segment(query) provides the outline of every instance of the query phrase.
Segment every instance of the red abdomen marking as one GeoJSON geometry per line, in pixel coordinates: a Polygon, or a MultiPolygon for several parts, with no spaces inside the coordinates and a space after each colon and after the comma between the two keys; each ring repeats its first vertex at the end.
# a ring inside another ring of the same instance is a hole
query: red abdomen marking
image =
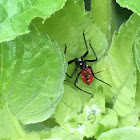
{"type": "Polygon", "coordinates": [[[90,68],[86,67],[88,68],[83,69],[81,72],[81,77],[84,83],[88,84],[89,86],[92,82],[94,77],[90,68]]]}

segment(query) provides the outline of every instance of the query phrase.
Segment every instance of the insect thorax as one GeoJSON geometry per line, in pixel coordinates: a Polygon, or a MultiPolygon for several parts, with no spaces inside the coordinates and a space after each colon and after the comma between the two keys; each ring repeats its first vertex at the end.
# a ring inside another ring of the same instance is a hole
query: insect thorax
{"type": "Polygon", "coordinates": [[[86,64],[86,61],[80,58],[75,58],[75,64],[82,69],[84,69],[88,67],[86,64]]]}

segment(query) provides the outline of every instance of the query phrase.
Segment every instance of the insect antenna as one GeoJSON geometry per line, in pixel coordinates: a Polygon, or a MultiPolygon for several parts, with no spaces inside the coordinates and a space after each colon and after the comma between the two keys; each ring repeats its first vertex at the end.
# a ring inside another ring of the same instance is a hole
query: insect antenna
{"type": "Polygon", "coordinates": [[[96,72],[93,74],[95,74],[107,71],[111,66],[112,65],[112,61],[109,66],[105,69],[101,71],[96,72]]]}

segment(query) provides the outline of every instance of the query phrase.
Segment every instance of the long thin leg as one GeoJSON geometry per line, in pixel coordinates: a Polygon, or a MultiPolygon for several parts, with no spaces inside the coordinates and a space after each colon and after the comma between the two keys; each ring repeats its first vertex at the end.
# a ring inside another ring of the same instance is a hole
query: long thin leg
{"type": "Polygon", "coordinates": [[[83,35],[83,36],[85,44],[87,50],[85,54],[80,58],[82,58],[86,57],[88,53],[88,48],[85,36],[84,32],[83,35]]]}
{"type": "MultiPolygon", "coordinates": [[[[77,65],[73,72],[71,76],[67,73],[65,74],[70,78],[72,78],[75,74],[78,68],[78,67],[77,65]]],[[[76,61],[74,60],[76,59],[71,59],[73,60],[68,61],[68,65],[76,61]]],[[[65,43],[65,48],[64,53],[66,56],[67,45],[65,43]]]]}
{"type": "Polygon", "coordinates": [[[91,67],[89,66],[88,66],[91,70],[92,73],[95,78],[96,79],[105,84],[111,87],[113,87],[111,85],[97,78],[93,72],[91,67]]]}
{"type": "Polygon", "coordinates": [[[86,93],[91,95],[93,98],[93,94],[86,91],[80,88],[76,85],[78,82],[78,78],[81,73],[81,70],[78,74],[74,83],[74,86],[80,90],[86,93]]]}
{"type": "MultiPolygon", "coordinates": [[[[68,65],[76,61],[74,60],[76,59],[71,59],[73,60],[68,61],[68,65]]],[[[66,56],[67,45],[65,43],[65,48],[64,53],[66,56]]]]}
{"type": "Polygon", "coordinates": [[[73,72],[71,76],[67,73],[65,74],[70,78],[72,78],[74,76],[78,69],[78,67],[77,65],[73,72]]]}
{"type": "Polygon", "coordinates": [[[68,61],[68,65],[76,61],[74,60],[76,59],[71,59],[73,60],[68,61]]]}
{"type": "Polygon", "coordinates": [[[96,59],[92,60],[84,60],[87,62],[93,62],[97,61],[97,55],[96,54],[91,44],[89,43],[90,46],[96,58],[96,59]]]}
{"type": "Polygon", "coordinates": [[[67,45],[65,43],[65,48],[64,53],[66,56],[67,45]]]}
{"type": "Polygon", "coordinates": [[[111,85],[101,80],[96,77],[95,76],[94,74],[95,79],[99,80],[99,81],[104,83],[111,87],[113,87],[111,85]]]}

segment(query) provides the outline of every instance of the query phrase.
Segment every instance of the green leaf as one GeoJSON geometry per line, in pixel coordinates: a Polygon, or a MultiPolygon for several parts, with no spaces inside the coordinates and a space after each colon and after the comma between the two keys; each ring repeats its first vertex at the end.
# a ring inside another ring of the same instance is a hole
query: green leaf
{"type": "Polygon", "coordinates": [[[140,15],[140,7],[139,9],[140,5],[140,0],[134,0],[136,1],[128,0],[116,0],[119,5],[123,7],[127,8],[136,13],[139,15],[140,15]]]}
{"type": "Polygon", "coordinates": [[[5,137],[5,139],[10,137],[11,138],[16,139],[22,137],[26,136],[25,135],[25,134],[20,125],[19,126],[19,122],[17,120],[11,113],[7,106],[2,105],[2,101],[0,104],[0,117],[1,115],[0,120],[0,127],[1,125],[0,130],[0,139],[4,139],[5,137]]]}
{"type": "Polygon", "coordinates": [[[135,14],[133,14],[126,23],[127,24],[123,24],[120,28],[119,31],[114,34],[112,43],[111,48],[109,52],[109,55],[105,56],[96,66],[101,69],[103,69],[107,63],[112,61],[112,65],[109,69],[109,70],[103,73],[101,73],[102,79],[106,82],[111,84],[112,88],[106,88],[104,85],[104,95],[105,93],[107,107],[112,108],[114,109],[119,117],[118,126],[134,126],[138,121],[138,114],[135,105],[136,82],[136,68],[134,64],[133,51],[133,46],[137,37],[137,33],[139,32],[140,25],[139,27],[140,17],[135,14]]]}
{"type": "Polygon", "coordinates": [[[25,0],[19,1],[15,0],[9,1],[11,0],[2,0],[0,3],[0,34],[1,32],[0,38],[0,42],[11,40],[15,38],[16,36],[24,34],[29,33],[28,25],[30,24],[31,20],[35,18],[36,17],[41,17],[44,19],[49,18],[53,13],[57,11],[63,7],[66,1],[67,0],[39,0],[41,1],[29,0],[31,1],[25,0]]]}
{"type": "Polygon", "coordinates": [[[113,129],[107,132],[103,133],[99,136],[97,140],[139,140],[140,138],[140,129],[135,127],[123,127],[121,128],[113,129]]]}
{"type": "Polygon", "coordinates": [[[132,49],[134,42],[134,41],[137,36],[137,32],[139,32],[139,27],[140,17],[135,14],[130,17],[130,18],[127,22],[127,23],[122,25],[118,32],[117,31],[114,35],[112,44],[111,49],[109,55],[111,56],[106,56],[98,65],[98,67],[101,67],[106,63],[111,60],[112,61],[112,65],[110,69],[109,68],[109,73],[103,74],[102,73],[103,79],[107,79],[107,82],[111,83],[112,87],[112,88],[109,89],[105,88],[105,95],[107,96],[107,100],[106,100],[109,104],[113,104],[113,108],[117,113],[119,117],[119,122],[118,126],[133,126],[137,123],[138,119],[138,116],[137,112],[135,108],[135,102],[136,82],[136,75],[135,66],[133,62],[133,53],[132,49]]]}
{"type": "Polygon", "coordinates": [[[64,57],[61,53],[58,46],[56,42],[52,42],[46,34],[39,33],[38,31],[33,28],[31,33],[28,35],[21,36],[12,41],[5,43],[0,43],[0,77],[1,81],[0,86],[0,92],[2,100],[7,104],[11,112],[20,120],[24,123],[33,123],[45,120],[51,116],[54,111],[56,106],[60,100],[63,92],[63,82],[65,74],[65,64],[64,57]]]}
{"type": "MultiPolygon", "coordinates": [[[[136,82],[136,75],[135,66],[133,62],[133,54],[132,49],[134,42],[134,41],[137,36],[137,32],[139,32],[139,27],[140,17],[135,14],[130,17],[130,18],[127,22],[127,23],[122,25],[118,32],[116,32],[113,38],[113,40],[111,48],[110,53],[112,60],[112,65],[109,71],[111,76],[109,77],[108,75],[104,75],[104,79],[110,79],[112,87],[110,91],[106,91],[107,95],[114,99],[107,102],[112,102],[114,105],[114,109],[117,113],[119,117],[119,126],[133,126],[137,123],[138,119],[138,115],[136,110],[135,107],[135,102],[136,82]]],[[[110,58],[107,58],[103,60],[103,62],[99,65],[101,65],[109,59],[110,58]]]]}
{"type": "Polygon", "coordinates": [[[13,115],[10,111],[7,105],[3,105],[5,104],[1,102],[0,105],[0,117],[1,115],[0,120],[0,139],[2,140],[6,139],[7,140],[20,140],[18,139],[27,140],[40,140],[40,136],[39,135],[34,133],[35,134],[31,133],[33,134],[27,134],[26,136],[26,134],[21,127],[16,117],[14,116],[13,115]]]}
{"type": "Polygon", "coordinates": [[[114,65],[113,67],[116,72],[114,77],[113,80],[117,89],[119,89],[119,91],[118,95],[115,100],[114,108],[115,110],[118,114],[120,118],[119,123],[120,126],[134,126],[137,121],[138,116],[136,111],[135,108],[135,102],[136,82],[136,77],[135,66],[133,63],[132,49],[134,41],[134,39],[138,36],[136,35],[139,30],[140,26],[139,27],[140,17],[135,14],[131,16],[131,17],[125,25],[121,26],[121,27],[118,33],[115,34],[112,45],[112,49],[111,49],[110,53],[112,56],[112,62],[114,65]],[[129,37],[128,35],[129,33],[129,37]]]}

